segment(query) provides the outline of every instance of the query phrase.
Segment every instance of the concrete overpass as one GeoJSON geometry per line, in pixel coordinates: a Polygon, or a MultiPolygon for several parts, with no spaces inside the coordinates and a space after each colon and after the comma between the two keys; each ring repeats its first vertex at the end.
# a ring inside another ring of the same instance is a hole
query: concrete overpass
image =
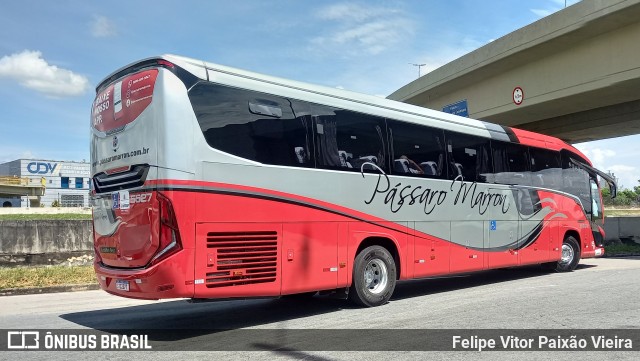
{"type": "Polygon", "coordinates": [[[25,178],[6,176],[0,177],[0,199],[4,196],[27,196],[32,206],[39,206],[40,201],[40,197],[44,195],[45,191],[45,187],[44,183],[32,178],[25,178]]]}
{"type": "Polygon", "coordinates": [[[494,41],[423,76],[394,92],[388,98],[438,110],[458,102],[467,108],[469,117],[552,135],[573,143],[640,133],[640,0],[584,0],[494,41]]]}

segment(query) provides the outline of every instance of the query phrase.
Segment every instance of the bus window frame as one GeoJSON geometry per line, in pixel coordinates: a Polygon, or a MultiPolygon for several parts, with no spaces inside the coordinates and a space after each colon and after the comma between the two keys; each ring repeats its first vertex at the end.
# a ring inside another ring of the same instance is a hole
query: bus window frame
{"type": "Polygon", "coordinates": [[[591,221],[595,222],[603,219],[603,203],[601,197],[601,190],[597,181],[597,178],[590,176],[589,182],[590,186],[590,192],[592,200],[591,214],[591,221]]]}

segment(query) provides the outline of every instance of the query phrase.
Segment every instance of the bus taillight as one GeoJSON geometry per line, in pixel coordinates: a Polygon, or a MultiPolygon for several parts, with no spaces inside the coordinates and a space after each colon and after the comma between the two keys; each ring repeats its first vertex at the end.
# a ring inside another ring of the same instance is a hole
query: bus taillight
{"type": "Polygon", "coordinates": [[[155,264],[182,249],[180,237],[174,210],[170,200],[159,193],[157,194],[158,206],[158,211],[160,219],[159,240],[159,251],[151,261],[151,265],[155,264]]]}
{"type": "Polygon", "coordinates": [[[162,66],[172,69],[176,68],[174,67],[176,66],[172,63],[168,61],[160,59],[160,60],[157,61],[158,65],[162,66]]]}
{"type": "MultiPolygon", "coordinates": [[[[94,244],[94,254],[95,260],[93,260],[97,263],[102,263],[102,258],[97,247],[95,246],[95,242],[94,244]]],[[[94,243],[95,241],[95,235],[94,237],[94,243]]]]}
{"type": "MultiPolygon", "coordinates": [[[[96,244],[97,239],[95,229],[96,228],[92,227],[92,240],[94,251],[94,262],[98,263],[102,263],[102,258],[96,244]]],[[[92,218],[92,222],[94,219],[94,209],[92,206],[91,210],[92,218]]],[[[92,188],[91,193],[92,191],[92,196],[95,196],[95,192],[92,188]]],[[[92,184],[92,182],[89,183],[92,184]]]]}

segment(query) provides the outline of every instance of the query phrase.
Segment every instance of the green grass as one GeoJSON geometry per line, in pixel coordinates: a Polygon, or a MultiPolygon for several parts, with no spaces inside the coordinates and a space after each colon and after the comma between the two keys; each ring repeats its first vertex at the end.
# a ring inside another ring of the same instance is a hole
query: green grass
{"type": "Polygon", "coordinates": [[[97,283],[96,277],[94,271],[93,266],[51,266],[29,267],[5,268],[0,268],[0,290],[15,288],[42,287],[75,284],[80,284],[97,283]]]}
{"type": "Polygon", "coordinates": [[[0,215],[0,220],[20,220],[24,221],[39,220],[91,220],[91,214],[59,213],[61,214],[8,214],[0,215]]]}
{"type": "Polygon", "coordinates": [[[626,242],[628,243],[614,244],[605,246],[605,256],[622,255],[636,254],[640,254],[640,244],[626,242]]]}
{"type": "Polygon", "coordinates": [[[604,213],[606,217],[610,217],[611,216],[615,217],[628,216],[640,216],[640,209],[605,209],[604,213]]]}

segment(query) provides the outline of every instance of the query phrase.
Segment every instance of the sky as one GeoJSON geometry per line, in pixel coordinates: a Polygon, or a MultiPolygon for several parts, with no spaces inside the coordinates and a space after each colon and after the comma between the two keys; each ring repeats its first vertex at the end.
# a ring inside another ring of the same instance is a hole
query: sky
{"type": "MultiPolygon", "coordinates": [[[[385,97],[418,77],[418,69],[411,63],[428,64],[420,70],[424,74],[496,39],[564,8],[566,0],[389,0],[383,1],[221,0],[153,1],[46,1],[23,0],[4,3],[0,15],[0,163],[21,158],[75,161],[89,160],[89,118],[96,85],[114,70],[144,58],[168,53],[181,55],[266,74],[385,97]]],[[[639,135],[575,145],[599,168],[615,173],[623,187],[634,188],[640,178],[640,149],[636,145],[639,135]]],[[[567,0],[569,6],[578,1],[567,0]]]]}

